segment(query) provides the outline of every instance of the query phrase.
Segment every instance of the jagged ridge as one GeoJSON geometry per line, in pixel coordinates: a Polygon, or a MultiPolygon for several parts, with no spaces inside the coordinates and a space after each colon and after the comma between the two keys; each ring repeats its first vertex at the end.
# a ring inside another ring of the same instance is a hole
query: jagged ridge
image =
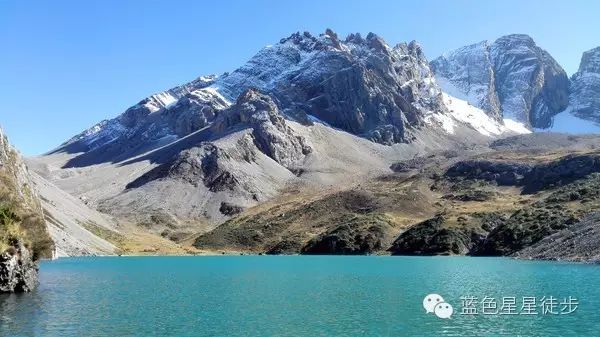
{"type": "Polygon", "coordinates": [[[308,33],[296,33],[274,45],[266,47],[239,69],[218,77],[208,76],[144,99],[115,119],[104,121],[76,136],[51,153],[82,153],[67,163],[67,167],[85,166],[96,163],[121,161],[185,136],[213,123],[220,113],[248,89],[255,88],[273,97],[286,117],[306,122],[313,116],[333,126],[384,144],[413,141],[412,129],[422,127],[425,114],[432,112],[441,113],[447,112],[422,50],[416,42],[389,47],[380,37],[370,32],[364,39],[360,34],[352,34],[342,41],[329,29],[325,34],[316,37],[308,33]]]}

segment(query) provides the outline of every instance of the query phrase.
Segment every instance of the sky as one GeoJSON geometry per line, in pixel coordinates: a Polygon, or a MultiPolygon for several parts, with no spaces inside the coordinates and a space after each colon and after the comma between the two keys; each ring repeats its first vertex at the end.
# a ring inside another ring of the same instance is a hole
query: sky
{"type": "Polygon", "coordinates": [[[322,0],[282,1],[268,0],[236,1],[130,0],[74,1],[58,0],[48,1],[0,0],[0,123],[14,145],[25,155],[37,155],[50,150],[76,134],[102,120],[115,117],[145,97],[191,80],[201,75],[218,74],[236,69],[263,47],[274,43],[296,31],[308,31],[317,35],[330,27],[342,37],[353,32],[375,32],[392,45],[399,42],[415,40],[420,42],[428,58],[432,59],[447,51],[469,44],[513,33],[526,33],[533,37],[537,44],[551,53],[570,75],[576,71],[583,52],[600,45],[600,25],[596,17],[600,10],[600,1],[561,1],[465,0],[377,1],[322,0]]]}

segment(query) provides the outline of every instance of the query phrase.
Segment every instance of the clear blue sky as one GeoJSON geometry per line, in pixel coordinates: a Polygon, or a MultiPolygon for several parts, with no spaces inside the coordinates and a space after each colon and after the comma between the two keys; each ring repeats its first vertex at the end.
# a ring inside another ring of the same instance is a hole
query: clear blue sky
{"type": "Polygon", "coordinates": [[[0,122],[16,146],[27,156],[42,153],[101,120],[114,117],[148,95],[188,81],[200,75],[233,70],[264,46],[273,43],[295,31],[309,31],[317,34],[329,27],[342,36],[352,32],[375,32],[391,44],[416,39],[422,44],[429,58],[463,45],[512,33],[527,33],[558,60],[569,74],[576,71],[582,52],[600,45],[600,27],[598,20],[600,1],[467,1],[463,0],[429,1],[379,1],[373,0],[351,1],[265,1],[141,1],[110,0],[94,1],[54,1],[0,0],[0,122]]]}

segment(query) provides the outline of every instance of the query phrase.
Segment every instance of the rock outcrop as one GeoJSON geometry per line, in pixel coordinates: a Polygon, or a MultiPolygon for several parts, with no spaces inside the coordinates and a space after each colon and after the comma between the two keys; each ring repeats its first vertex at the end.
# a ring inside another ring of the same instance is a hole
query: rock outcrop
{"type": "Polygon", "coordinates": [[[157,179],[170,178],[184,181],[194,186],[198,186],[198,184],[203,182],[206,187],[213,191],[223,190],[232,187],[236,179],[219,165],[219,159],[227,155],[221,149],[210,143],[203,143],[196,147],[183,151],[175,156],[172,160],[164,164],[158,166],[141,176],[127,185],[126,188],[136,188],[157,179]]]}
{"type": "Polygon", "coordinates": [[[221,133],[233,128],[248,127],[252,129],[252,137],[257,148],[269,157],[288,169],[292,168],[294,164],[303,159],[306,155],[310,153],[311,149],[303,137],[296,135],[292,129],[288,127],[283,116],[275,103],[269,96],[262,94],[253,88],[241,94],[235,105],[222,113],[222,118],[218,119],[211,128],[216,133],[221,133]]]}
{"type": "Polygon", "coordinates": [[[535,193],[539,191],[566,185],[600,171],[600,154],[595,152],[584,154],[571,154],[550,162],[533,164],[521,161],[491,160],[470,160],[460,161],[450,166],[445,172],[445,176],[455,180],[468,179],[473,180],[477,179],[495,183],[499,186],[522,186],[522,193],[527,194],[535,193]]]}
{"type": "Polygon", "coordinates": [[[469,230],[444,226],[445,219],[441,214],[435,217],[422,222],[415,225],[403,233],[396,239],[388,250],[394,255],[465,255],[472,249],[478,237],[477,233],[469,230]]]}
{"type": "Polygon", "coordinates": [[[548,163],[535,166],[525,177],[523,181],[524,186],[523,193],[533,193],[543,189],[547,189],[553,187],[563,186],[594,173],[600,172],[600,153],[592,153],[590,154],[583,154],[579,155],[575,154],[566,156],[558,160],[548,163]]]}
{"type": "Polygon", "coordinates": [[[359,255],[372,254],[385,248],[385,236],[390,227],[387,223],[381,221],[377,222],[363,224],[359,223],[352,223],[341,225],[313,239],[302,249],[301,253],[309,255],[317,254],[318,255],[359,255]]]}
{"type": "Polygon", "coordinates": [[[486,41],[461,48],[439,57],[431,62],[431,66],[442,89],[452,95],[465,100],[486,111],[494,118],[515,120],[533,128],[548,128],[552,122],[552,117],[565,109],[569,102],[569,80],[565,72],[549,53],[537,46],[529,36],[517,34],[504,36],[493,42],[486,41]]]}
{"type": "Polygon", "coordinates": [[[18,292],[31,290],[37,282],[37,261],[42,258],[52,257],[54,247],[45,226],[43,213],[40,202],[26,167],[17,151],[10,144],[0,128],[0,292],[18,292]]]}
{"type": "Polygon", "coordinates": [[[227,133],[243,130],[250,130],[247,136],[239,139],[235,150],[222,148],[210,141],[206,141],[194,147],[184,150],[165,163],[156,167],[128,184],[126,188],[136,188],[154,180],[168,178],[184,181],[194,186],[203,183],[210,191],[215,192],[234,189],[241,184],[234,172],[228,169],[224,162],[231,161],[240,161],[251,162],[255,160],[257,151],[261,152],[289,170],[311,152],[311,148],[302,136],[297,135],[287,124],[274,102],[269,96],[260,93],[254,89],[250,89],[241,95],[235,104],[222,112],[219,117],[210,128],[206,139],[216,139],[227,133]]]}
{"type": "Polygon", "coordinates": [[[32,290],[37,286],[38,280],[38,265],[32,258],[30,250],[23,245],[19,240],[12,242],[12,246],[0,254],[0,293],[5,292],[28,292],[32,290]]]}
{"type": "Polygon", "coordinates": [[[468,160],[466,161],[460,161],[449,168],[446,172],[446,176],[450,178],[480,179],[487,181],[492,181],[499,185],[504,185],[508,186],[513,185],[520,185],[526,174],[531,171],[532,167],[526,164],[514,162],[508,162],[484,160],[468,160]]]}

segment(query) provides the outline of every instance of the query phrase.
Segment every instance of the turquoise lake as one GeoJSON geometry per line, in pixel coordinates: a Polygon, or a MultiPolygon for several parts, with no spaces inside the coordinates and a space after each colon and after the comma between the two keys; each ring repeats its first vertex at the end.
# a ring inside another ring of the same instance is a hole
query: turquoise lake
{"type": "Polygon", "coordinates": [[[0,336],[600,336],[600,266],[576,264],[526,261],[498,258],[443,257],[309,256],[203,256],[199,257],[109,257],[67,258],[42,263],[40,270],[40,287],[32,293],[0,296],[0,336]],[[516,299],[518,311],[523,297],[536,297],[539,313],[531,315],[483,315],[480,304],[476,315],[463,315],[463,296],[496,298],[499,308],[503,297],[516,299]],[[423,298],[430,293],[438,293],[455,308],[451,319],[441,319],[423,309],[423,298]],[[575,311],[568,314],[542,314],[541,298],[552,296],[560,302],[569,296],[580,302],[575,311]]]}

